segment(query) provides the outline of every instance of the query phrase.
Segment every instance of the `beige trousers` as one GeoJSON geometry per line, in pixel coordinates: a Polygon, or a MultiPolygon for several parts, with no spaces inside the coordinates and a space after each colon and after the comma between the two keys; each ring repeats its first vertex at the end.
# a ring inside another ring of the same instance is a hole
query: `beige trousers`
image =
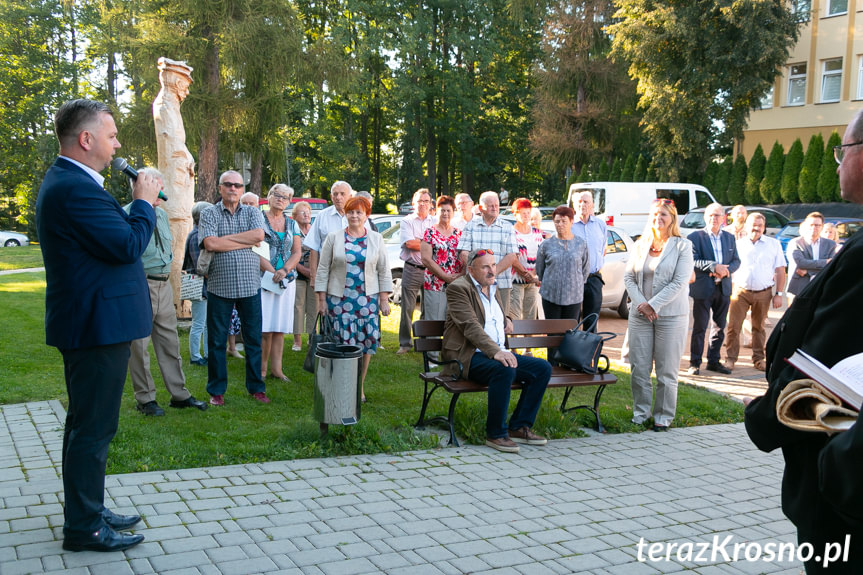
{"type": "Polygon", "coordinates": [[[170,282],[166,281],[162,282],[148,279],[149,289],[153,315],[153,325],[151,337],[131,341],[131,352],[129,367],[135,397],[138,403],[142,405],[156,400],[155,384],[150,369],[150,357],[147,346],[151,340],[165,385],[173,400],[182,401],[190,397],[190,392],[186,389],[178,338],[176,312],[173,302],[173,294],[170,282]]]}

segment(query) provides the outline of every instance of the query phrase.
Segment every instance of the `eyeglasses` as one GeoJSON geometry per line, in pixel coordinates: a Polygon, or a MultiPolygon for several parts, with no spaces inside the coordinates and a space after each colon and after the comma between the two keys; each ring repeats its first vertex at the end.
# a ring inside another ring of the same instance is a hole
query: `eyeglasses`
{"type": "Polygon", "coordinates": [[[844,158],[845,152],[844,148],[863,144],[863,140],[855,142],[839,145],[833,147],[834,154],[834,158],[837,164],[841,165],[844,158]]]}
{"type": "Polygon", "coordinates": [[[291,197],[285,195],[279,194],[275,193],[277,194],[269,194],[268,198],[276,200],[287,200],[291,197]]]}
{"type": "Polygon", "coordinates": [[[241,183],[233,182],[223,182],[219,184],[224,187],[229,188],[240,189],[244,187],[244,183],[240,182],[241,183]]]}

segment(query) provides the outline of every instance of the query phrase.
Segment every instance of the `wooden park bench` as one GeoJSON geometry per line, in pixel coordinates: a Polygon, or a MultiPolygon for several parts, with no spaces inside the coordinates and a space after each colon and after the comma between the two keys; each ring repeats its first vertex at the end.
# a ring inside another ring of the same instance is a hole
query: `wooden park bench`
{"type": "MultiPolygon", "coordinates": [[[[442,362],[435,361],[433,354],[437,355],[441,350],[445,321],[420,320],[413,323],[414,349],[423,353],[424,372],[419,374],[424,384],[423,401],[419,418],[415,426],[421,428],[428,424],[441,423],[448,427],[450,434],[450,443],[459,446],[454,430],[455,407],[459,398],[464,393],[487,392],[488,387],[459,377],[442,375],[437,369],[442,362]],[[447,416],[426,417],[428,406],[433,395],[439,388],[452,394],[447,416]]],[[[564,367],[553,367],[552,373],[548,388],[566,388],[560,408],[561,412],[567,413],[574,410],[583,409],[590,411],[595,417],[597,431],[604,433],[599,412],[599,404],[606,385],[616,383],[617,377],[609,373],[593,375],[575,371],[564,367]],[[592,405],[581,405],[567,408],[567,402],[574,387],[597,386],[592,405]]],[[[512,349],[533,349],[559,346],[565,332],[579,324],[574,320],[515,320],[512,333],[507,336],[507,348],[512,349]]],[[[514,382],[511,389],[522,389],[522,383],[514,382]]]]}

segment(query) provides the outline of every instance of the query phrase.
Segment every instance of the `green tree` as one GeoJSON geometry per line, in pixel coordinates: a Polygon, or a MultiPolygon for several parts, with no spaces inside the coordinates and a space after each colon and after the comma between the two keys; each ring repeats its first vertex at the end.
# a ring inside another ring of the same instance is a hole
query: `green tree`
{"type": "Polygon", "coordinates": [[[826,145],[817,184],[817,191],[819,200],[823,202],[829,202],[840,201],[841,197],[839,191],[839,181],[833,151],[834,146],[841,144],[841,138],[835,130],[829,138],[826,145]]]}
{"type": "Polygon", "coordinates": [[[784,149],[780,143],[776,141],[772,148],[765,167],[764,177],[760,185],[760,193],[762,201],[764,204],[779,203],[781,198],[781,190],[783,170],[785,159],[784,149]]]}
{"type": "Polygon", "coordinates": [[[820,173],[821,164],[824,153],[824,140],[819,132],[811,137],[805,154],[798,181],[798,195],[801,202],[806,203],[816,202],[818,198],[817,184],[820,173]]]}
{"type": "Polygon", "coordinates": [[[718,172],[720,164],[712,160],[706,167],[702,180],[702,185],[708,189],[713,194],[716,186],[717,171],[718,172]]]}
{"type": "Polygon", "coordinates": [[[596,179],[596,181],[609,181],[611,169],[608,164],[604,156],[601,160],[596,179]]]}
{"type": "Polygon", "coordinates": [[[541,43],[542,57],[536,72],[537,84],[534,90],[533,123],[530,134],[530,147],[541,156],[544,165],[553,170],[572,164],[580,164],[610,152],[630,149],[639,139],[638,118],[635,112],[636,96],[635,85],[627,76],[626,67],[609,59],[610,39],[603,29],[615,10],[613,0],[585,0],[567,1],[557,0],[549,3],[549,12],[541,43]]]}
{"type": "Polygon", "coordinates": [[[622,170],[621,177],[621,182],[630,182],[634,181],[635,161],[633,154],[629,154],[627,157],[622,170]]]}
{"type": "Polygon", "coordinates": [[[743,154],[738,154],[734,161],[727,192],[728,205],[734,205],[744,203],[745,199],[745,184],[747,173],[747,165],[743,154]]]}
{"type": "Polygon", "coordinates": [[[634,173],[633,181],[637,182],[641,182],[646,181],[647,171],[647,162],[643,155],[639,154],[634,173]]]}
{"type": "Polygon", "coordinates": [[[733,161],[731,156],[726,156],[718,166],[716,170],[716,175],[713,188],[711,190],[718,202],[724,205],[728,205],[728,191],[733,165],[733,161]]]}
{"type": "Polygon", "coordinates": [[[802,143],[798,137],[793,143],[786,156],[783,168],[780,192],[781,202],[789,204],[799,202],[798,191],[798,183],[803,160],[803,154],[802,143]]]}
{"type": "Polygon", "coordinates": [[[767,160],[760,142],[754,151],[749,163],[749,167],[745,183],[745,203],[752,204],[757,204],[761,203],[760,185],[764,175],[765,165],[767,160]]]}
{"type": "Polygon", "coordinates": [[[609,181],[619,182],[621,177],[622,172],[623,168],[623,164],[619,158],[615,158],[610,171],[609,176],[609,181]]]}
{"type": "Polygon", "coordinates": [[[704,169],[717,142],[741,135],[749,112],[774,82],[798,36],[798,25],[787,4],[773,0],[680,0],[671,4],[649,0],[619,0],[615,23],[606,27],[612,37],[612,53],[618,60],[629,62],[629,75],[638,82],[639,106],[643,113],[643,125],[662,173],[678,181],[693,178],[704,169]]]}
{"type": "Polygon", "coordinates": [[[656,166],[655,161],[651,160],[648,166],[645,181],[650,182],[658,182],[658,175],[656,166]]]}
{"type": "Polygon", "coordinates": [[[582,167],[578,174],[576,182],[580,183],[581,182],[586,182],[590,181],[590,174],[588,168],[588,166],[585,162],[582,167]]]}

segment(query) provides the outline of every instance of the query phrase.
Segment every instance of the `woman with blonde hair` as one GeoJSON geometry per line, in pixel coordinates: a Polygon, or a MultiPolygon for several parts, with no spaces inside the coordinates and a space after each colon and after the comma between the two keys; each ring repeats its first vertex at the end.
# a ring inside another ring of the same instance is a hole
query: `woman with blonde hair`
{"type": "Polygon", "coordinates": [[[371,356],[375,354],[381,339],[380,314],[389,315],[390,311],[388,298],[393,289],[391,272],[388,264],[386,247],[381,234],[366,229],[365,224],[371,212],[371,203],[364,197],[351,197],[345,204],[345,216],[348,222],[347,227],[329,233],[323,243],[315,279],[318,313],[328,315],[332,321],[335,335],[342,343],[360,346],[364,352],[361,370],[361,399],[365,403],[364,382],[371,356]]]}
{"type": "Polygon", "coordinates": [[[631,385],[633,396],[633,424],[644,424],[651,416],[651,401],[653,394],[651,375],[655,365],[657,383],[652,412],[654,431],[666,431],[671,424],[676,412],[678,373],[685,345],[689,319],[689,280],[693,273],[694,265],[692,243],[680,235],[676,208],[672,200],[659,198],[652,203],[647,226],[636,244],[625,271],[624,282],[631,300],[628,324],[629,359],[631,366],[631,385]]]}
{"type": "Polygon", "coordinates": [[[293,332],[293,310],[296,285],[295,279],[296,275],[295,268],[301,256],[301,241],[299,231],[294,221],[288,218],[284,211],[293,197],[293,189],[283,184],[276,184],[270,188],[267,195],[269,210],[264,213],[266,240],[269,245],[270,259],[261,258],[262,269],[273,274],[271,280],[272,284],[277,284],[284,289],[279,293],[265,289],[261,290],[262,322],[262,349],[261,374],[262,378],[267,376],[268,364],[271,377],[285,381],[290,381],[283,371],[282,362],[285,333],[293,332]]]}

